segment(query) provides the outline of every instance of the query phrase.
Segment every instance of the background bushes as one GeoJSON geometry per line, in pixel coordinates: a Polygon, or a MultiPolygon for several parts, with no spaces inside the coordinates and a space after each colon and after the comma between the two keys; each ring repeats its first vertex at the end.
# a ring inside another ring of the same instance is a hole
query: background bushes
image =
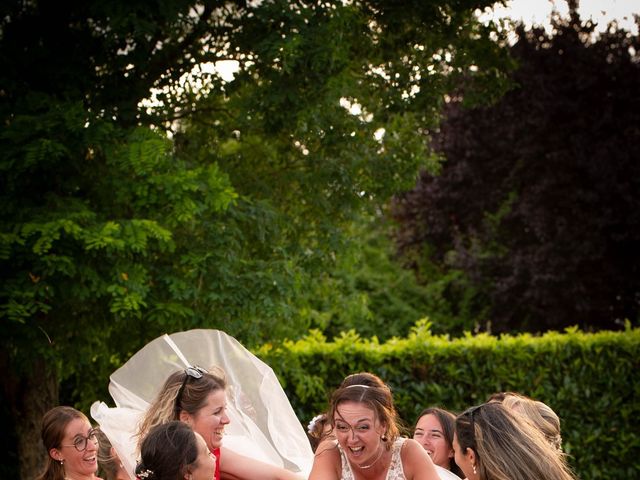
{"type": "Polygon", "coordinates": [[[317,331],[297,342],[290,342],[278,347],[264,345],[255,353],[274,368],[283,385],[302,424],[326,408],[329,394],[347,374],[365,370],[376,373],[392,387],[398,409],[409,431],[419,412],[428,405],[439,405],[458,412],[469,406],[484,402],[490,394],[500,391],[516,391],[548,403],[561,418],[563,445],[578,476],[583,480],[602,478],[613,479],[636,478],[640,469],[640,439],[637,435],[640,425],[640,374],[640,329],[627,328],[624,332],[585,333],[576,329],[536,336],[528,334],[496,337],[484,334],[456,339],[431,334],[429,322],[420,321],[407,338],[390,340],[381,344],[376,338],[362,339],[354,331],[345,333],[330,343],[317,331]]]}

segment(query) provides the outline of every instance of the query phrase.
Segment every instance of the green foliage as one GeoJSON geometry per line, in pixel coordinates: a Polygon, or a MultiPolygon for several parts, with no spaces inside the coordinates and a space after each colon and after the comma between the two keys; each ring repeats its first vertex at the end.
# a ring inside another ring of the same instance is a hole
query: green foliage
{"type": "Polygon", "coordinates": [[[451,272],[448,278],[441,278],[441,283],[432,282],[425,286],[420,284],[412,270],[404,268],[395,256],[394,249],[389,238],[389,224],[382,212],[352,221],[347,231],[348,239],[331,269],[316,277],[314,282],[306,292],[302,292],[304,305],[300,310],[301,315],[308,317],[310,325],[331,339],[345,331],[354,330],[364,337],[376,336],[383,341],[395,336],[407,335],[414,323],[428,314],[431,321],[433,331],[437,333],[451,333],[473,328],[473,324],[454,325],[455,319],[462,316],[453,311],[442,291],[460,280],[451,272]]]}
{"type": "Polygon", "coordinates": [[[522,335],[497,337],[483,334],[455,339],[433,335],[428,321],[419,321],[407,338],[395,338],[381,344],[376,338],[364,339],[351,330],[329,342],[317,331],[296,342],[287,342],[278,348],[268,344],[256,350],[256,354],[275,369],[302,423],[326,409],[329,395],[346,375],[360,371],[370,371],[377,374],[391,386],[399,413],[410,429],[421,409],[431,405],[439,405],[454,411],[461,411],[470,406],[484,402],[493,392],[516,391],[547,403],[561,417],[563,446],[579,478],[586,480],[602,478],[621,479],[634,477],[640,466],[640,440],[636,434],[640,424],[640,404],[637,400],[640,387],[640,329],[628,329],[624,332],[603,332],[591,335],[572,328],[563,333],[551,332],[542,336],[522,335]]]}
{"type": "MultiPolygon", "coordinates": [[[[0,58],[9,66],[0,72],[0,318],[2,329],[0,367],[9,372],[2,385],[16,418],[34,417],[17,425],[19,458],[33,451],[39,414],[58,401],[56,389],[44,395],[22,381],[42,358],[51,371],[37,372],[60,387],[60,400],[86,408],[95,398],[105,398],[109,373],[149,340],[162,333],[197,327],[222,328],[249,345],[306,333],[312,317],[327,317],[328,311],[310,303],[309,292],[314,291],[350,308],[354,317],[367,309],[355,290],[341,298],[341,284],[326,274],[342,256],[351,222],[389,199],[396,190],[410,188],[420,167],[435,168],[436,161],[428,156],[423,126],[436,124],[439,107],[449,87],[477,67],[476,81],[503,71],[509,62],[474,19],[473,11],[492,2],[413,2],[410,9],[394,1],[254,2],[167,0],[150,7],[134,2],[89,0],[75,3],[9,2],[1,12],[0,58]],[[184,82],[179,79],[202,63],[236,59],[241,68],[231,84],[197,68],[184,82]],[[24,410],[24,397],[40,400],[39,409],[24,410]],[[345,99],[362,107],[356,116],[342,105],[345,99]],[[479,45],[476,56],[463,53],[470,41],[479,45]],[[157,87],[155,106],[140,107],[157,87]]],[[[24,476],[36,470],[24,460],[24,476]]]]}

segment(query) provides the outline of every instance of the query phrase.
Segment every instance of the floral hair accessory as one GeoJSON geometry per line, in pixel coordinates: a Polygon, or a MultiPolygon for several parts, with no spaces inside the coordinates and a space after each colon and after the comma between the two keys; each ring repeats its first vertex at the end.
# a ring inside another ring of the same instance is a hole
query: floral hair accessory
{"type": "Polygon", "coordinates": [[[316,416],[309,422],[307,429],[308,433],[312,435],[315,433],[316,426],[319,421],[323,421],[327,418],[325,414],[320,414],[316,416]]]}
{"type": "Polygon", "coordinates": [[[152,479],[154,475],[153,471],[149,469],[144,469],[137,473],[136,475],[136,479],[141,480],[145,480],[152,479]]]}

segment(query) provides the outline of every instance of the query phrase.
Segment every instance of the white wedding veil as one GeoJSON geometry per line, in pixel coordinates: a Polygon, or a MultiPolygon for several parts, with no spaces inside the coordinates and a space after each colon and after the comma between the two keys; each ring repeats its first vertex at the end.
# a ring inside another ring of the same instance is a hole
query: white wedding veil
{"type": "Polygon", "coordinates": [[[227,392],[227,412],[231,421],[225,428],[223,446],[243,455],[300,473],[305,477],[311,470],[313,455],[308,439],[272,369],[251,353],[232,337],[219,330],[198,329],[161,336],[146,345],[110,376],[109,391],[117,407],[112,408],[101,402],[95,402],[91,407],[91,415],[111,442],[128,474],[133,480],[137,454],[137,439],[136,434],[139,422],[170,374],[194,365],[206,368],[217,366],[224,370],[228,385],[227,392]]]}

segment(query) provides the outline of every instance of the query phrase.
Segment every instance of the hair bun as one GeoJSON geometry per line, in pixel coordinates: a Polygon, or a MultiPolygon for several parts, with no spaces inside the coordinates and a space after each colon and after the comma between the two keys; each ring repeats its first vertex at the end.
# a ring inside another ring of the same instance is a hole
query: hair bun
{"type": "Polygon", "coordinates": [[[154,478],[154,471],[146,468],[141,464],[139,464],[136,468],[136,479],[139,480],[153,480],[154,478]]]}

